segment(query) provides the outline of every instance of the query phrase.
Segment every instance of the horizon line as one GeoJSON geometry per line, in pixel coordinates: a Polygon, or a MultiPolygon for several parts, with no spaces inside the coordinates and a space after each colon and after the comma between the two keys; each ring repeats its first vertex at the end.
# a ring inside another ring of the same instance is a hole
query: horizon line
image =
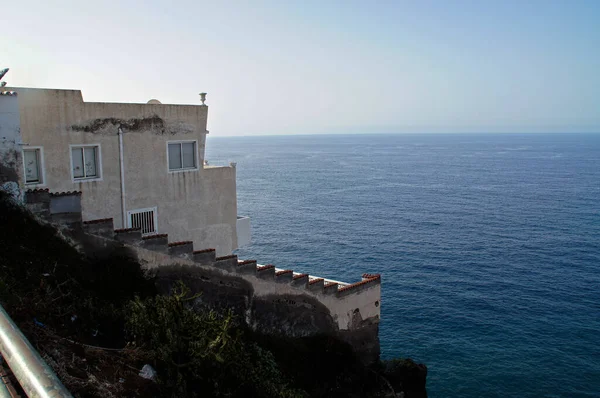
{"type": "Polygon", "coordinates": [[[243,137],[279,137],[302,136],[333,136],[356,135],[491,135],[573,135],[591,135],[600,134],[600,130],[596,131],[573,131],[569,132],[553,131],[526,132],[506,131],[469,132],[384,132],[341,132],[337,133],[333,132],[321,133],[314,133],[262,134],[253,134],[239,135],[233,134],[217,135],[216,133],[208,134],[207,138],[215,137],[216,138],[243,137]]]}

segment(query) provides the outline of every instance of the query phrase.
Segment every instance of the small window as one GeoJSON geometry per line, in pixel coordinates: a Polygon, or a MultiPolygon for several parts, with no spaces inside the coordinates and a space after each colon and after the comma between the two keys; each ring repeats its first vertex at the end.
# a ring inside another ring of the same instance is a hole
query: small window
{"type": "Polygon", "coordinates": [[[168,163],[170,171],[197,169],[196,152],[196,141],[191,141],[189,142],[184,142],[168,143],[168,163]]]}
{"type": "Polygon", "coordinates": [[[24,169],[25,177],[25,184],[44,184],[43,167],[43,157],[41,148],[27,148],[23,150],[24,169]]]}
{"type": "Polygon", "coordinates": [[[100,179],[100,149],[99,145],[88,145],[86,146],[72,146],[71,149],[72,171],[73,179],[77,180],[90,179],[100,179]]]}

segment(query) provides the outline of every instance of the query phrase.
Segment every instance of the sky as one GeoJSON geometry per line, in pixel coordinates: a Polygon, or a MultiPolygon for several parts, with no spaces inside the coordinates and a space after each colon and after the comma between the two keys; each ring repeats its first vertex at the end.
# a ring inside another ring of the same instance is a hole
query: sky
{"type": "Polygon", "coordinates": [[[23,0],[4,2],[0,10],[3,21],[0,33],[0,68],[11,67],[4,80],[14,86],[81,89],[86,102],[146,102],[154,97],[164,103],[200,104],[198,93],[207,92],[210,136],[285,134],[439,132],[600,132],[600,0],[511,0],[317,1],[111,1],[74,1],[23,0]]]}

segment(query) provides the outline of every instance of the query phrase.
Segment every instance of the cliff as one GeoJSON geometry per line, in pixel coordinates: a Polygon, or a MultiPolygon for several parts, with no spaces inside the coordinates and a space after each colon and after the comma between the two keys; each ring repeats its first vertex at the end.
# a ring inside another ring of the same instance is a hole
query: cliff
{"type": "Polygon", "coordinates": [[[275,335],[260,327],[249,327],[239,306],[230,304],[231,297],[219,296],[211,298],[210,303],[221,301],[222,305],[198,305],[198,298],[215,296],[200,282],[184,284],[180,273],[168,272],[168,279],[152,272],[145,258],[140,258],[140,251],[118,241],[78,238],[72,228],[58,228],[41,220],[0,193],[0,298],[7,311],[75,396],[171,396],[344,397],[425,396],[425,367],[408,360],[366,364],[341,335],[312,333],[306,336],[275,335]],[[156,382],[145,380],[137,375],[146,362],[158,370],[156,382]]]}

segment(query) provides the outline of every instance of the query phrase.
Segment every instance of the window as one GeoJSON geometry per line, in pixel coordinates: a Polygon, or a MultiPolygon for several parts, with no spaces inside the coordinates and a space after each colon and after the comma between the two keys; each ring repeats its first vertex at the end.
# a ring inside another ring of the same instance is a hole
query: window
{"type": "Polygon", "coordinates": [[[43,162],[43,155],[41,147],[33,147],[29,148],[25,148],[23,151],[24,171],[25,175],[25,184],[35,184],[40,185],[44,183],[43,162]]]}
{"type": "Polygon", "coordinates": [[[100,150],[100,145],[86,145],[84,146],[71,146],[71,153],[72,175],[74,180],[95,179],[100,179],[101,175],[100,150]]]}
{"type": "Polygon", "coordinates": [[[153,235],[157,233],[157,206],[152,208],[140,209],[129,211],[127,213],[127,224],[128,228],[140,228],[143,236],[153,235]]]}
{"type": "Polygon", "coordinates": [[[185,170],[197,168],[196,153],[196,141],[185,141],[183,142],[172,142],[168,143],[168,163],[169,171],[185,170]]]}

